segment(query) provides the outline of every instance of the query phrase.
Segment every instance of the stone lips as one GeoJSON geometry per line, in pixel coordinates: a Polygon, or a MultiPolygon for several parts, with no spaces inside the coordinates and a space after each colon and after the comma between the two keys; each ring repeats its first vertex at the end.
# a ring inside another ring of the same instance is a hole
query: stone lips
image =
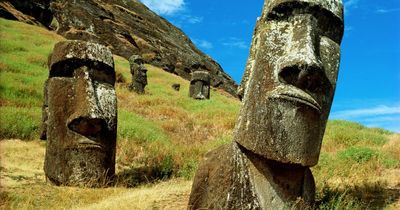
{"type": "Polygon", "coordinates": [[[102,45],[95,43],[76,40],[68,40],[70,41],[65,41],[57,43],[54,48],[53,52],[49,58],[49,68],[52,72],[54,65],[58,63],[63,62],[74,59],[74,60],[78,60],[94,62],[99,62],[106,65],[114,71],[114,63],[112,55],[110,49],[102,45]]]}

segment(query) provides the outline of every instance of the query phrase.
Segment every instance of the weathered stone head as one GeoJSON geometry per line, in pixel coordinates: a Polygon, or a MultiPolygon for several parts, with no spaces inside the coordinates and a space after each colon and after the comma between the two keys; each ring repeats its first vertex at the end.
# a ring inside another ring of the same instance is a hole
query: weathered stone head
{"type": "Polygon", "coordinates": [[[129,89],[134,91],[139,94],[143,94],[145,91],[144,92],[145,87],[148,83],[147,82],[147,70],[144,65],[144,61],[141,56],[137,55],[134,55],[129,58],[130,68],[132,76],[132,82],[129,86],[129,89]]]}
{"type": "Polygon", "coordinates": [[[242,83],[243,103],[234,136],[234,140],[250,151],[269,159],[284,163],[299,164],[306,166],[312,166],[317,163],[319,155],[321,143],[334,94],[338,72],[340,56],[340,45],[344,29],[343,16],[343,6],[341,0],[273,0],[265,2],[262,17],[258,20],[255,35],[254,33],[250,60],[245,75],[247,75],[246,82],[242,83]]]}
{"type": "Polygon", "coordinates": [[[211,98],[210,97],[210,76],[209,72],[199,70],[201,71],[194,71],[192,74],[189,91],[189,96],[195,99],[202,100],[211,98]]]}
{"type": "Polygon", "coordinates": [[[49,78],[47,84],[48,111],[47,130],[47,144],[44,171],[50,181],[58,185],[74,185],[97,186],[101,180],[111,178],[115,172],[115,157],[117,122],[117,101],[114,86],[115,80],[114,61],[110,50],[102,45],[80,41],[64,41],[56,44],[49,60],[49,78]]]}

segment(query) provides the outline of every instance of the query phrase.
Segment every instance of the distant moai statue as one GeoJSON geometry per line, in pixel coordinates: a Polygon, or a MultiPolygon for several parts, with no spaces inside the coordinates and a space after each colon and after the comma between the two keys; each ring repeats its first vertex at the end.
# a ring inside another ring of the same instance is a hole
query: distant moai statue
{"type": "Polygon", "coordinates": [[[47,143],[44,168],[45,174],[48,180],[57,185],[82,186],[96,187],[102,185],[115,175],[115,162],[117,119],[117,100],[114,86],[115,82],[115,76],[114,63],[111,51],[104,46],[90,42],[78,41],[64,41],[56,44],[49,60],[49,77],[46,83],[47,85],[45,97],[45,102],[48,106],[47,133],[47,143]]]}
{"type": "Polygon", "coordinates": [[[344,31],[343,14],[343,4],[341,0],[265,0],[262,15],[257,22],[249,58],[242,86],[242,106],[237,120],[232,143],[221,147],[207,154],[200,166],[195,177],[189,201],[189,209],[276,209],[311,208],[315,198],[315,183],[310,168],[317,164],[322,140],[335,91],[340,59],[340,45],[344,31]]]}
{"type": "Polygon", "coordinates": [[[174,83],[171,87],[176,91],[178,91],[179,93],[181,85],[176,83],[174,83]]]}
{"type": "Polygon", "coordinates": [[[192,73],[190,85],[189,90],[189,96],[195,99],[202,100],[206,99],[210,99],[210,80],[211,80],[209,72],[202,69],[200,64],[197,63],[192,66],[194,70],[192,73]]]}
{"type": "Polygon", "coordinates": [[[139,94],[144,94],[145,90],[145,86],[148,84],[147,81],[147,70],[144,65],[144,61],[141,56],[137,55],[134,55],[129,58],[130,68],[130,69],[132,76],[132,81],[130,85],[129,86],[129,90],[133,91],[139,94]]]}

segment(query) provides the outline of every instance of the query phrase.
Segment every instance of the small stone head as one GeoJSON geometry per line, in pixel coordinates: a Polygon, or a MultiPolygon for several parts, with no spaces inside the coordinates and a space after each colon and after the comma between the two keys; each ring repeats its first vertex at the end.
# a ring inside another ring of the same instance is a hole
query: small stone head
{"type": "Polygon", "coordinates": [[[191,79],[189,93],[190,97],[200,100],[207,99],[211,98],[210,97],[210,77],[209,72],[205,71],[196,71],[192,73],[192,77],[191,79]]]}
{"type": "Polygon", "coordinates": [[[136,69],[140,68],[138,67],[144,64],[144,61],[140,55],[132,55],[129,59],[130,68],[131,70],[131,74],[134,75],[135,69],[136,69]]]}
{"type": "Polygon", "coordinates": [[[117,101],[114,87],[115,81],[114,61],[110,50],[102,45],[80,41],[63,41],[55,45],[54,50],[49,61],[50,74],[47,83],[48,112],[47,131],[47,145],[45,163],[45,174],[54,184],[96,186],[99,179],[108,178],[114,175],[115,167],[115,157],[117,122],[117,101]]]}
{"type": "Polygon", "coordinates": [[[141,56],[137,55],[134,55],[129,58],[130,67],[132,76],[132,82],[129,86],[129,89],[134,91],[139,94],[143,94],[145,91],[145,87],[148,83],[147,78],[147,70],[145,66],[144,67],[144,62],[141,56]]]}
{"type": "Polygon", "coordinates": [[[262,15],[257,24],[257,32],[252,39],[255,47],[254,57],[246,86],[241,112],[236,127],[234,139],[247,149],[266,158],[278,161],[283,163],[300,164],[304,166],[312,166],[317,163],[321,144],[333,98],[337,80],[340,57],[340,45],[344,29],[343,16],[343,6],[341,0],[266,0],[262,15]]]}

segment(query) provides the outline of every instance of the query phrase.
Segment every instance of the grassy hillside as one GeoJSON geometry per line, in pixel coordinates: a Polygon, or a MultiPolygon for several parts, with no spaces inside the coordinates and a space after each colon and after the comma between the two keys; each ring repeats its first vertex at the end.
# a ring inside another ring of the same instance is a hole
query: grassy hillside
{"type": "MultiPolygon", "coordinates": [[[[240,105],[238,101],[221,91],[212,88],[210,101],[195,101],[188,97],[189,82],[155,67],[147,65],[149,84],[146,88],[146,94],[141,96],[130,92],[126,89],[127,83],[118,83],[116,87],[118,99],[117,182],[115,187],[103,189],[83,189],[67,187],[54,187],[45,182],[43,166],[45,142],[38,140],[43,92],[43,83],[48,76],[47,57],[56,42],[64,39],[60,36],[40,28],[12,21],[0,19],[0,140],[0,186],[0,208],[9,209],[57,209],[61,208],[108,209],[185,209],[190,189],[191,180],[201,157],[208,151],[230,141],[232,132],[240,105]],[[170,86],[175,83],[181,84],[181,89],[178,93],[170,86]]],[[[333,121],[328,124],[319,164],[313,170],[317,184],[317,204],[319,209],[333,209],[400,208],[400,136],[381,129],[366,128],[358,124],[344,121],[333,121]]],[[[125,59],[115,56],[116,71],[128,81],[130,80],[129,65],[125,59]]]]}

